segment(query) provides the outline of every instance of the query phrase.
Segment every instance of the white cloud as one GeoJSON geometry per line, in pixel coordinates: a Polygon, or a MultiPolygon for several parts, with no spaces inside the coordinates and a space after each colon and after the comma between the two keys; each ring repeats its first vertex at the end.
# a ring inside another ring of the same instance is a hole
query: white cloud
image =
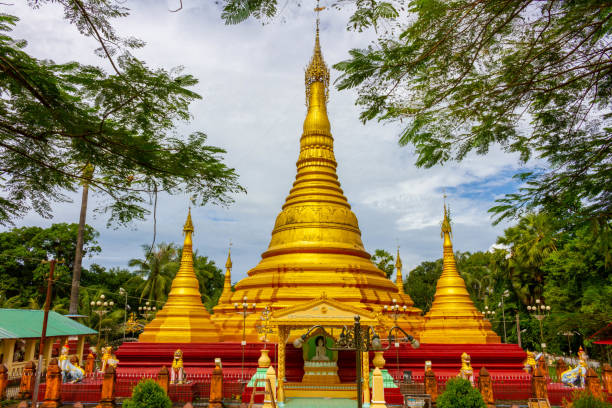
{"type": "MultiPolygon", "coordinates": [[[[210,143],[227,149],[227,163],[236,168],[249,194],[236,197],[236,204],[227,209],[209,207],[192,209],[196,232],[194,243],[201,253],[208,255],[219,265],[224,265],[229,240],[233,241],[234,279],[245,276],[247,270],[256,265],[267,246],[274,220],[293,182],[302,124],[305,115],[303,72],[312,52],[314,20],[310,7],[288,8],[283,11],[286,23],[280,18],[265,26],[254,20],[235,26],[225,26],[220,19],[216,3],[184,0],[184,9],[176,14],[167,11],[175,6],[173,1],[130,1],[131,15],[115,24],[120,34],[137,36],[147,42],[147,46],[135,53],[155,68],[182,65],[202,82],[194,89],[204,97],[192,105],[193,121],[178,127],[184,132],[203,130],[208,134],[210,143]]],[[[360,221],[364,243],[371,252],[377,248],[393,249],[399,241],[405,266],[409,267],[441,255],[439,232],[443,187],[455,190],[449,197],[455,223],[455,248],[461,250],[485,250],[494,242],[502,227],[492,227],[486,210],[492,205],[491,199],[470,198],[469,183],[484,182],[479,187],[496,187],[509,176],[505,172],[515,168],[516,158],[494,150],[490,155],[470,157],[461,163],[430,169],[415,169],[411,149],[397,146],[399,126],[376,123],[360,124],[353,91],[339,92],[332,88],[329,106],[340,182],[360,221]]],[[[105,62],[94,55],[95,42],[79,35],[74,27],[63,21],[61,8],[47,5],[36,12],[18,3],[9,10],[22,18],[14,36],[29,39],[28,52],[42,58],[53,58],[58,62],[75,60],[107,66],[105,62]]],[[[108,230],[102,217],[89,221],[99,230],[103,253],[91,261],[110,266],[125,266],[130,258],[142,256],[141,245],[152,242],[152,219],[134,225],[132,229],[108,230]]],[[[347,58],[349,48],[366,46],[373,36],[345,31],[348,11],[330,11],[322,14],[321,39],[324,55],[329,65],[347,58]]],[[[157,241],[181,242],[181,231],[188,204],[187,197],[162,197],[158,200],[157,241]]],[[[18,225],[48,225],[54,222],[76,222],[78,218],[78,194],[76,203],[56,205],[54,220],[43,220],[35,214],[30,214],[18,225]]],[[[332,71],[332,81],[338,73],[332,71]]]]}

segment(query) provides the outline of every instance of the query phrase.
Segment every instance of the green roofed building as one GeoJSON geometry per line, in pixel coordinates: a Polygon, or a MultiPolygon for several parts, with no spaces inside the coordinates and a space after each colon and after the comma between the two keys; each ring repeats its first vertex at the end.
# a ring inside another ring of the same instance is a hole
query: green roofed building
{"type": "MultiPolygon", "coordinates": [[[[16,309],[0,309],[0,359],[9,371],[21,370],[27,361],[38,360],[36,350],[41,336],[44,312],[40,310],[16,309]]],[[[75,355],[82,361],[83,352],[86,336],[96,334],[96,331],[56,312],[50,310],[48,318],[45,347],[43,351],[43,364],[47,364],[51,357],[54,345],[59,339],[59,344],[64,344],[70,337],[71,355],[75,355]]]]}

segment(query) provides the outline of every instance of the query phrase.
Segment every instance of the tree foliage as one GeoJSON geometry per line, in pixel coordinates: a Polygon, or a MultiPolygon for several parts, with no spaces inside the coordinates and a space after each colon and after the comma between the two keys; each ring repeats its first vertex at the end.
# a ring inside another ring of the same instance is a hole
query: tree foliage
{"type": "MultiPolygon", "coordinates": [[[[39,308],[44,302],[46,283],[49,271],[49,264],[41,262],[50,259],[56,259],[62,261],[56,265],[54,279],[56,280],[55,291],[57,301],[53,306],[57,310],[67,309],[68,299],[70,292],[71,273],[76,242],[77,224],[59,223],[45,229],[38,227],[23,227],[0,233],[0,298],[6,306],[15,307],[32,307],[39,308]]],[[[86,256],[91,256],[101,251],[97,241],[98,234],[91,226],[86,226],[84,237],[84,252],[86,256]]]]}
{"type": "MultiPolygon", "coordinates": [[[[4,96],[0,101],[0,166],[5,194],[0,199],[0,224],[6,224],[32,210],[47,218],[51,216],[53,202],[70,200],[67,193],[75,191],[82,182],[87,181],[91,189],[101,196],[101,204],[97,211],[109,214],[109,224],[121,225],[146,216],[151,197],[160,192],[189,194],[199,206],[208,202],[226,204],[232,202],[231,194],[243,191],[233,169],[227,167],[221,160],[224,150],[206,144],[206,136],[202,131],[180,136],[175,126],[177,122],[190,120],[189,103],[201,97],[189,89],[197,83],[197,79],[178,68],[152,70],[125,49],[142,45],[138,40],[120,38],[114,32],[109,19],[126,15],[127,10],[110,1],[59,1],[64,6],[66,18],[85,34],[93,36],[101,45],[100,52],[111,62],[114,72],[110,74],[98,67],[74,62],[60,63],[35,58],[26,52],[27,41],[12,38],[9,33],[19,21],[16,16],[0,15],[0,89],[4,96]],[[94,169],[93,177],[86,180],[82,170],[89,165],[94,169]]],[[[38,8],[51,1],[35,1],[33,5],[38,8]]]]}
{"type": "Polygon", "coordinates": [[[395,260],[394,256],[385,250],[381,249],[376,249],[374,253],[371,258],[372,262],[380,269],[385,273],[388,280],[392,276],[395,270],[395,263],[394,265],[395,260]]]}
{"type": "Polygon", "coordinates": [[[122,403],[125,408],[172,408],[172,402],[160,385],[151,379],[147,379],[138,383],[133,389],[131,398],[127,399],[122,403]]]}
{"type": "Polygon", "coordinates": [[[479,391],[473,387],[470,381],[460,378],[450,378],[446,384],[445,391],[439,395],[436,401],[436,405],[440,408],[487,408],[479,391]]]}

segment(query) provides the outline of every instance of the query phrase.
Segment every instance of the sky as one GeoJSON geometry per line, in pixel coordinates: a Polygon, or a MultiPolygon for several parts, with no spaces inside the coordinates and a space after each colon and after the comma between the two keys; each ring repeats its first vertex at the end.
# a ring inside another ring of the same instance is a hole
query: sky
{"type": "MultiPolygon", "coordinates": [[[[128,0],[123,4],[131,9],[128,17],[116,21],[114,25],[120,35],[138,37],[148,44],[134,53],[151,67],[169,69],[179,65],[201,81],[192,89],[204,97],[191,105],[192,121],[176,125],[185,134],[198,130],[206,133],[210,144],[227,150],[225,162],[235,168],[247,193],[235,196],[235,203],[227,208],[208,206],[191,209],[195,227],[194,248],[223,267],[230,240],[232,244],[233,282],[245,276],[248,270],[256,266],[268,245],[274,221],[294,181],[302,124],[306,113],[303,74],[313,50],[315,17],[308,1],[283,8],[280,16],[264,24],[254,19],[229,27],[222,22],[218,5],[211,1],[183,0],[183,10],[173,13],[168,10],[178,5],[178,1],[128,0]]],[[[512,176],[519,168],[518,158],[494,148],[485,156],[470,155],[461,162],[426,169],[414,167],[415,157],[412,147],[399,147],[397,141],[402,125],[395,123],[360,123],[355,91],[338,91],[332,87],[328,105],[340,181],[359,223],[365,248],[371,253],[380,248],[394,253],[398,245],[406,272],[423,261],[439,259],[442,253],[440,234],[444,190],[452,212],[454,249],[462,251],[488,250],[508,224],[493,225],[487,211],[500,196],[517,188],[512,176]]],[[[59,63],[73,60],[108,67],[105,61],[94,54],[96,42],[83,36],[63,18],[62,8],[50,4],[34,11],[19,1],[10,6],[0,6],[3,11],[22,18],[12,35],[28,40],[27,52],[39,58],[50,58],[59,63]]],[[[84,260],[86,265],[96,263],[106,267],[127,267],[128,259],[144,257],[142,244],[150,244],[153,238],[153,222],[151,218],[122,229],[107,229],[104,216],[95,217],[90,210],[87,222],[98,230],[102,253],[84,260]]],[[[366,47],[375,37],[373,32],[355,33],[345,29],[351,11],[330,9],[321,14],[321,44],[328,66],[347,58],[349,49],[366,47]]],[[[182,243],[182,230],[189,203],[188,196],[164,196],[159,197],[157,212],[157,242],[182,243]]],[[[44,219],[34,212],[15,222],[16,226],[47,226],[59,222],[78,222],[81,196],[77,193],[74,202],[54,205],[54,219],[44,219]]],[[[90,198],[90,208],[101,202],[102,197],[94,194],[90,198]]],[[[339,73],[331,69],[332,83],[339,73]]]]}

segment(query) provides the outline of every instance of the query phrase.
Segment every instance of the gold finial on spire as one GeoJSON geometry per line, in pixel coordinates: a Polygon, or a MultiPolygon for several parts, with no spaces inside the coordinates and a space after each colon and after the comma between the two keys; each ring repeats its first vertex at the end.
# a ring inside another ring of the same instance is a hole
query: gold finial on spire
{"type": "Polygon", "coordinates": [[[232,267],[231,254],[231,248],[232,244],[230,240],[227,260],[225,265],[226,269],[224,280],[224,286],[220,298],[219,303],[229,303],[231,299],[232,291],[231,286],[231,271],[232,267]]]}
{"type": "Polygon", "coordinates": [[[191,209],[189,206],[188,215],[183,229],[184,233],[190,232],[192,233],[194,232],[194,228],[191,217],[191,213],[190,209],[191,209]]]}
{"type": "Polygon", "coordinates": [[[399,246],[398,244],[397,250],[396,265],[395,263],[396,269],[396,285],[400,293],[405,294],[404,289],[402,273],[402,264],[400,256],[399,246]]]}
{"type": "Polygon", "coordinates": [[[319,36],[320,11],[326,8],[319,6],[319,1],[317,1],[317,7],[313,10],[317,13],[316,24],[316,30],[314,50],[309,64],[306,69],[305,75],[306,97],[306,105],[308,108],[310,101],[310,89],[312,84],[316,82],[322,82],[325,89],[325,101],[327,101],[329,94],[329,88],[330,72],[323,58],[320,45],[319,36]]]}
{"type": "Polygon", "coordinates": [[[400,256],[400,250],[399,252],[400,247],[398,244],[397,249],[396,265],[396,268],[400,269],[402,268],[402,264],[400,256]]]}
{"type": "Polygon", "coordinates": [[[226,269],[230,269],[232,268],[231,253],[231,247],[232,245],[231,240],[229,244],[228,255],[227,260],[225,265],[226,269]]]}
{"type": "Polygon", "coordinates": [[[447,207],[446,202],[446,193],[444,196],[444,216],[441,227],[441,237],[444,238],[446,233],[450,236],[448,237],[452,236],[452,230],[450,222],[450,211],[447,207]]]}

